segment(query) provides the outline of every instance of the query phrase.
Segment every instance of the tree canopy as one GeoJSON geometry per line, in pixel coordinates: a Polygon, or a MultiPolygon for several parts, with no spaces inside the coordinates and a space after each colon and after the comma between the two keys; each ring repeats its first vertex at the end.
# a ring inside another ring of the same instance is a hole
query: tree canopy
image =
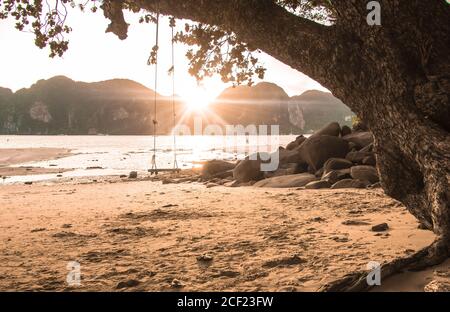
{"type": "MultiPolygon", "coordinates": [[[[16,20],[15,27],[21,31],[31,31],[35,37],[35,45],[42,49],[48,48],[50,57],[61,57],[69,47],[69,37],[72,28],[66,21],[70,10],[76,9],[95,12],[102,9],[105,16],[112,21],[107,30],[114,33],[121,39],[126,39],[128,26],[124,19],[123,10],[127,10],[140,15],[139,23],[155,23],[159,12],[171,16],[169,27],[176,27],[175,17],[183,18],[185,16],[176,16],[166,13],[165,5],[160,1],[136,1],[132,0],[116,1],[82,0],[56,0],[52,1],[34,0],[6,0],[0,3],[0,19],[12,18],[16,20]]],[[[258,53],[262,51],[239,36],[225,25],[188,21],[176,32],[175,41],[191,46],[186,56],[190,64],[189,73],[199,80],[214,74],[219,74],[224,82],[231,82],[238,85],[245,83],[252,84],[255,76],[263,80],[266,69],[258,62],[258,53]]],[[[297,0],[278,0],[274,1],[264,1],[283,9],[293,15],[309,20],[324,24],[330,24],[334,22],[336,13],[330,0],[317,1],[297,0]]],[[[154,56],[157,48],[155,45],[150,53],[149,64],[156,62],[154,56]]]]}

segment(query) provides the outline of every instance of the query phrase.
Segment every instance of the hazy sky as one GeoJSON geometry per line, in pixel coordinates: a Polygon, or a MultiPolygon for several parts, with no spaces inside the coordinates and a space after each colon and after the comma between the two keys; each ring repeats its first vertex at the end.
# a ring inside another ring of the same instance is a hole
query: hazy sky
{"type": "MultiPolygon", "coordinates": [[[[75,80],[89,82],[105,80],[115,78],[125,78],[134,80],[153,89],[153,67],[146,65],[149,52],[154,43],[155,26],[151,24],[138,24],[136,14],[126,13],[126,19],[130,26],[127,40],[122,41],[110,33],[106,34],[105,30],[108,22],[100,11],[95,14],[89,12],[83,13],[76,10],[70,10],[68,20],[68,24],[73,27],[73,32],[68,35],[70,42],[69,49],[62,58],[49,58],[47,49],[41,50],[34,45],[32,33],[18,32],[14,27],[14,20],[0,20],[0,86],[9,88],[15,91],[21,88],[30,86],[39,79],[46,79],[56,75],[64,75],[75,80]]],[[[267,69],[265,81],[273,82],[283,87],[289,95],[297,95],[308,89],[325,89],[312,79],[264,54],[260,57],[267,69]]],[[[195,97],[202,93],[210,97],[218,95],[227,85],[223,84],[218,77],[205,80],[202,86],[198,86],[196,80],[187,73],[188,64],[185,57],[186,47],[178,45],[176,49],[176,93],[185,97],[195,97]]],[[[170,78],[167,74],[170,64],[170,30],[167,19],[163,19],[160,26],[159,93],[166,95],[171,94],[170,78]]],[[[182,27],[184,23],[178,22],[177,26],[182,27]]]]}

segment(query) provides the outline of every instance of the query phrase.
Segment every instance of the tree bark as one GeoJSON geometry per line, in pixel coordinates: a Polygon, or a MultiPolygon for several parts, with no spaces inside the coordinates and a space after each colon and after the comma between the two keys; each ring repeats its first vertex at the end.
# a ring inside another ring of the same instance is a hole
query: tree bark
{"type": "MultiPolygon", "coordinates": [[[[450,254],[450,101],[450,7],[443,1],[401,0],[381,0],[381,26],[369,26],[366,21],[367,11],[366,7],[367,1],[352,0],[332,1],[337,13],[336,25],[323,26],[294,15],[269,0],[143,0],[134,2],[141,8],[177,17],[220,26],[235,33],[243,41],[267,53],[316,80],[331,91],[352,109],[374,134],[377,157],[382,186],[386,193],[404,204],[423,226],[434,231],[438,237],[436,248],[427,248],[428,258],[441,258],[450,254]]],[[[123,15],[118,21],[123,22],[123,15]]]]}

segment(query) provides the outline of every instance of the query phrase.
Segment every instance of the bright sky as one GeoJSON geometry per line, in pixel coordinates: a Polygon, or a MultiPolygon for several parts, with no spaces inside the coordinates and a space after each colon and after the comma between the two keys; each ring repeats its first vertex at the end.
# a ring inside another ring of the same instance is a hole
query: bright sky
{"type": "MultiPolygon", "coordinates": [[[[21,88],[30,86],[39,79],[47,79],[56,75],[64,75],[77,81],[91,82],[117,78],[124,78],[134,80],[148,87],[153,89],[153,67],[146,65],[150,50],[154,43],[155,26],[151,24],[141,24],[137,22],[138,15],[127,13],[125,18],[130,25],[127,40],[121,41],[112,33],[104,34],[108,23],[101,11],[94,14],[89,12],[83,13],[78,10],[70,10],[68,19],[68,23],[74,30],[68,37],[70,41],[69,49],[62,58],[49,58],[47,49],[41,50],[34,45],[33,34],[20,32],[14,28],[14,20],[0,20],[0,86],[9,88],[15,91],[21,88]]],[[[176,48],[176,94],[186,98],[198,98],[199,94],[212,99],[228,86],[222,83],[218,77],[205,80],[199,87],[196,80],[187,73],[188,63],[185,57],[187,47],[179,45],[176,48]]],[[[273,82],[281,86],[290,95],[297,95],[309,89],[315,89],[326,90],[319,84],[305,75],[287,66],[264,53],[260,58],[267,69],[265,81],[273,82]]],[[[160,26],[159,79],[159,85],[158,92],[165,95],[171,94],[171,80],[166,71],[170,68],[170,29],[167,19],[163,19],[160,26]]],[[[179,22],[177,26],[182,27],[185,23],[179,22]]]]}

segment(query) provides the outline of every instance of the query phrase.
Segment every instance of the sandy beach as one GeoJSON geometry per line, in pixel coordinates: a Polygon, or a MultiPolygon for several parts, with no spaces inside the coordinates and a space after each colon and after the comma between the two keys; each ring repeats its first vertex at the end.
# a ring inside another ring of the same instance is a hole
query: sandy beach
{"type": "Polygon", "coordinates": [[[315,290],[325,283],[352,271],[364,269],[369,261],[383,262],[407,254],[427,245],[434,239],[431,232],[418,229],[415,219],[398,203],[388,198],[379,190],[321,190],[269,189],[248,187],[234,188],[220,187],[208,188],[200,184],[165,184],[148,181],[122,182],[112,179],[104,182],[40,185],[9,185],[0,188],[1,207],[0,212],[1,269],[0,290],[74,290],[65,283],[68,261],[76,261],[81,264],[82,284],[75,290],[91,291],[134,290],[169,290],[181,288],[185,290],[270,291],[296,291],[315,290]],[[381,235],[370,231],[371,226],[386,221],[391,229],[381,235]],[[201,261],[201,255],[211,256],[213,261],[201,261]]]}

